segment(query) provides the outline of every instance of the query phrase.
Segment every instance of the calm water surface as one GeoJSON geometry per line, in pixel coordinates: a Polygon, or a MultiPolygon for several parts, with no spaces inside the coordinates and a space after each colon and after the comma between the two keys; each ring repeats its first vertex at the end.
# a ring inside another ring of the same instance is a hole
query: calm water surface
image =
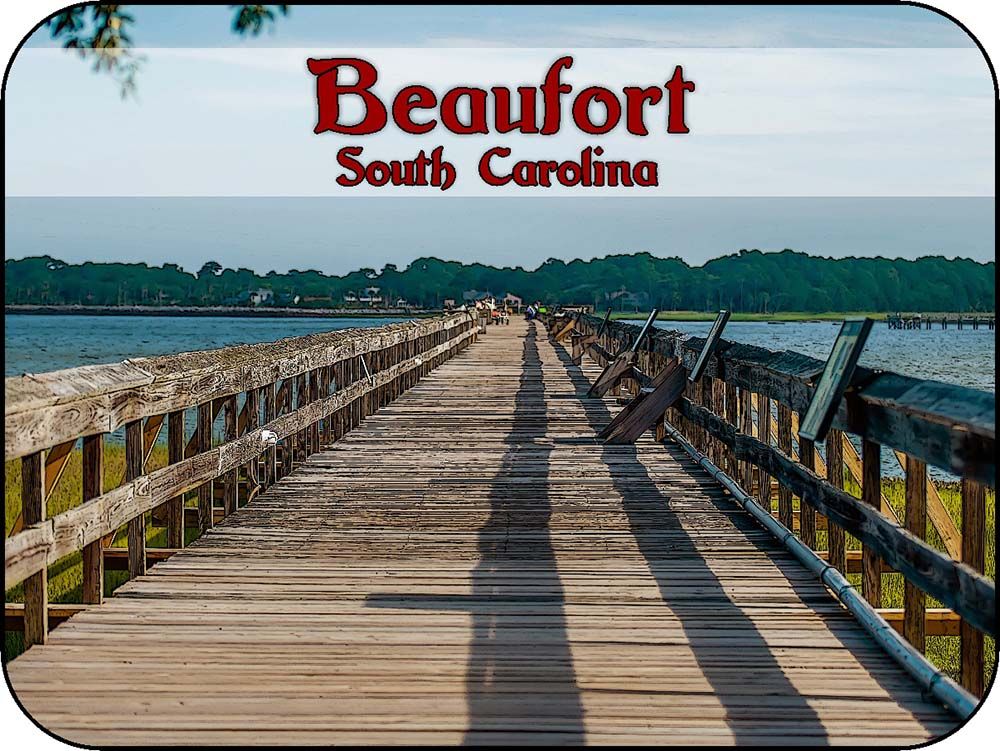
{"type": "Polygon", "coordinates": [[[35,373],[98,363],[118,362],[131,357],[150,356],[276,340],[281,338],[349,328],[368,328],[409,320],[405,318],[320,318],[314,317],[290,318],[118,316],[5,315],[5,376],[31,372],[35,373]]]}
{"type": "MultiPolygon", "coordinates": [[[[5,315],[5,376],[29,372],[42,372],[83,365],[121,361],[130,357],[147,356],[273,340],[311,333],[357,327],[374,327],[406,320],[401,318],[295,318],[185,317],[5,315]]],[[[966,329],[906,331],[890,330],[884,323],[876,323],[860,362],[870,367],[893,370],[908,375],[954,383],[995,393],[995,332],[966,329]]],[[[775,323],[735,322],[728,324],[724,336],[728,340],[780,350],[791,349],[825,361],[839,330],[840,323],[818,322],[775,323]]],[[[656,326],[702,337],[710,330],[711,322],[681,322],[659,321],[656,326]]],[[[889,453],[884,452],[883,467],[887,476],[900,474],[889,453]]],[[[934,476],[952,480],[951,476],[932,467],[934,476]]]]}
{"type": "MultiPolygon", "coordinates": [[[[995,393],[995,331],[964,329],[900,330],[889,329],[884,322],[876,322],[859,362],[865,366],[895,371],[905,375],[953,383],[995,393]]],[[[729,322],[722,337],[728,340],[775,350],[792,350],[826,361],[840,328],[840,322],[797,322],[791,323],[729,322]]],[[[712,322],[689,322],[657,321],[657,328],[675,330],[689,335],[706,336],[711,327],[712,322]]]]}

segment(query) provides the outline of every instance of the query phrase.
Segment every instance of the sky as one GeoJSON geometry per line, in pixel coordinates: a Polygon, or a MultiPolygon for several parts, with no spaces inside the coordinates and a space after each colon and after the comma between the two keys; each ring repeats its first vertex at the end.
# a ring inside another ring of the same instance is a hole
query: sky
{"type": "Polygon", "coordinates": [[[230,33],[231,10],[223,6],[134,6],[134,41],[144,58],[137,99],[120,101],[114,82],[52,45],[43,28],[13,63],[5,96],[5,202],[7,258],[35,254],[41,247],[62,258],[133,259],[145,247],[148,262],[176,261],[178,231],[222,238],[218,260],[229,266],[251,257],[265,271],[272,246],[257,242],[263,236],[292,237],[296,255],[275,265],[343,272],[360,256],[375,256],[366,265],[405,261],[434,246],[427,233],[445,235],[436,244],[442,256],[495,263],[526,263],[578,249],[580,256],[635,250],[683,255],[693,263],[743,247],[800,249],[828,255],[883,254],[913,257],[931,252],[994,259],[994,91],[984,58],[963,31],[939,14],[912,6],[593,7],[513,6],[294,7],[270,32],[246,41],[230,33]],[[440,93],[455,84],[537,86],[554,57],[568,52],[576,62],[565,78],[576,90],[597,82],[619,92],[623,84],[661,85],[677,63],[698,86],[688,100],[689,135],[677,136],[655,128],[643,139],[619,130],[593,137],[567,126],[556,136],[456,136],[438,128],[426,136],[409,136],[391,126],[376,136],[315,135],[315,79],[304,70],[305,57],[348,53],[370,59],[381,71],[375,91],[387,101],[404,84],[420,81],[440,93]],[[610,159],[656,160],[660,185],[648,189],[490,188],[477,177],[479,155],[501,142],[512,148],[512,159],[494,162],[502,171],[518,159],[578,159],[582,148],[600,144],[610,159]],[[453,189],[338,187],[337,150],[346,145],[364,146],[364,159],[411,159],[418,149],[443,145],[459,176],[453,189]],[[24,198],[145,196],[153,203],[101,202],[58,202],[58,211],[24,198]],[[327,197],[293,212],[258,212],[266,197],[327,197]],[[230,197],[225,215],[212,216],[204,205],[180,197],[230,197]],[[368,237],[378,237],[379,246],[347,252],[368,237]],[[626,232],[615,232],[616,218],[636,221],[626,232]],[[682,243],[662,241],[670,227],[682,243]],[[657,228],[661,237],[644,236],[643,227],[657,228]],[[876,198],[892,210],[872,212],[876,198]],[[489,242],[499,225],[505,242],[489,242]],[[344,240],[331,256],[329,238],[344,240]]]}

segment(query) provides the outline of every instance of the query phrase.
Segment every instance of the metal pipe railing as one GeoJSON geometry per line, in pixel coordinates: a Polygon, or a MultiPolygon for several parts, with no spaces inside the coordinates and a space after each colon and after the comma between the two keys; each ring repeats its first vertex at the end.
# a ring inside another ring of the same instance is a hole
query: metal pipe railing
{"type": "Polygon", "coordinates": [[[979,700],[934,666],[910,644],[867,602],[838,570],[821,558],[792,532],[761,506],[730,477],[690,443],[676,428],[664,421],[665,433],[671,438],[734,497],[744,510],[779,541],[797,560],[821,580],[873,638],[923,689],[963,719],[969,717],[979,705],[979,700]]]}

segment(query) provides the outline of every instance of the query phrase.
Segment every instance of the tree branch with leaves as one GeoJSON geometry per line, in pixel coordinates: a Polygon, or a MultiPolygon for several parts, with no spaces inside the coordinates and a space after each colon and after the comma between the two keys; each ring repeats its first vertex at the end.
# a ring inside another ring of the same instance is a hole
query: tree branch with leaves
{"type": "MultiPolygon", "coordinates": [[[[113,4],[99,4],[87,6],[74,6],[55,14],[46,24],[52,39],[60,42],[63,48],[77,52],[84,59],[92,60],[94,72],[109,74],[117,83],[123,100],[137,93],[136,77],[146,58],[135,53],[130,31],[136,25],[133,16],[125,10],[128,6],[113,4]]],[[[288,16],[290,5],[231,5],[234,12],[231,28],[239,36],[257,36],[276,22],[278,16],[288,16]]]]}

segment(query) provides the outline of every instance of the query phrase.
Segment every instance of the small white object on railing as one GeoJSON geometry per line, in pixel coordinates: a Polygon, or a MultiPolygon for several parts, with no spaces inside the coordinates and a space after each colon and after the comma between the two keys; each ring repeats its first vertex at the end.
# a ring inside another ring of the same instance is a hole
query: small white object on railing
{"type": "Polygon", "coordinates": [[[262,445],[269,447],[277,445],[278,437],[274,431],[268,430],[262,430],[261,437],[262,445]]]}

